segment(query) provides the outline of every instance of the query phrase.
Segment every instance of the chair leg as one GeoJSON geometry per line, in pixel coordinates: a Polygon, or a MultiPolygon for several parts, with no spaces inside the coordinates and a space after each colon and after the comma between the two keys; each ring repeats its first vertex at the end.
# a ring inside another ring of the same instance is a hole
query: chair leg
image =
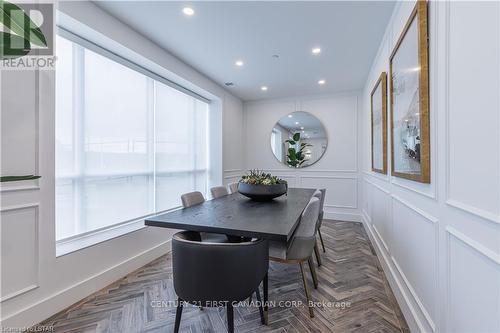
{"type": "Polygon", "coordinates": [[[227,314],[228,332],[230,333],[234,333],[234,317],[233,308],[232,304],[228,303],[227,308],[227,314]]]}
{"type": "Polygon", "coordinates": [[[318,265],[319,268],[322,264],[320,255],[319,250],[318,248],[316,239],[315,238],[314,251],[315,255],[318,265]]]}
{"type": "Polygon", "coordinates": [[[256,292],[255,290],[257,301],[258,301],[260,317],[261,317],[261,323],[264,324],[265,324],[265,319],[264,314],[263,305],[261,301],[260,290],[259,292],[259,287],[257,287],[256,292]]]}
{"type": "Polygon", "coordinates": [[[175,324],[174,329],[174,333],[178,333],[179,331],[181,318],[182,314],[183,306],[183,302],[181,298],[178,298],[178,302],[176,312],[175,324]]]}
{"type": "Polygon", "coordinates": [[[322,247],[324,253],[326,253],[326,251],[322,236],[320,229],[319,227],[318,232],[319,236],[322,247]]]}
{"type": "Polygon", "coordinates": [[[264,313],[265,325],[268,325],[268,275],[266,272],[266,274],[263,281],[263,285],[264,303],[264,313]]]}
{"type": "Polygon", "coordinates": [[[318,286],[318,280],[317,275],[315,270],[313,260],[311,255],[308,260],[308,264],[310,269],[313,281],[314,287],[316,290],[318,286]]]}
{"type": "Polygon", "coordinates": [[[309,309],[309,313],[311,318],[314,318],[314,313],[313,308],[310,303],[310,299],[309,292],[307,286],[305,275],[302,263],[301,261],[299,264],[301,272],[304,288],[305,293],[306,295],[307,305],[309,309]]]}

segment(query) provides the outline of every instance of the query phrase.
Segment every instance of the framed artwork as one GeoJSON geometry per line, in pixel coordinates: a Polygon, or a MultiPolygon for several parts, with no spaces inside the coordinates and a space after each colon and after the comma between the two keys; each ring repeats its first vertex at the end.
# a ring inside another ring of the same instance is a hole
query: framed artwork
{"type": "Polygon", "coordinates": [[[387,174],[387,76],[386,72],[382,72],[371,93],[371,122],[372,144],[371,142],[372,150],[372,171],[387,174]]]}
{"type": "Polygon", "coordinates": [[[429,89],[428,38],[427,2],[418,0],[390,57],[389,65],[390,69],[391,124],[391,175],[424,183],[430,183],[430,145],[429,122],[429,89]]]}

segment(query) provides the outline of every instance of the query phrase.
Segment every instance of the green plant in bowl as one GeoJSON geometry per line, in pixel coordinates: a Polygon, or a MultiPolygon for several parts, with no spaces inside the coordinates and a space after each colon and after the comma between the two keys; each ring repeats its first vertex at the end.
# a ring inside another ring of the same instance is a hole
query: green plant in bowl
{"type": "Polygon", "coordinates": [[[267,185],[288,184],[285,180],[272,175],[270,173],[266,173],[257,169],[251,169],[248,174],[242,176],[239,182],[242,183],[256,185],[267,185]]]}

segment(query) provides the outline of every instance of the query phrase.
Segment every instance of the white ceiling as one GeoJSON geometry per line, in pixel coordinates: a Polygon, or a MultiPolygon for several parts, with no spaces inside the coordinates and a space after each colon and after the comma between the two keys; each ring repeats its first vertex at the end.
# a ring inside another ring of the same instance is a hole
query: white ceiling
{"type": "Polygon", "coordinates": [[[182,60],[222,85],[226,82],[233,82],[234,86],[228,89],[243,100],[253,100],[356,90],[362,88],[393,8],[394,2],[381,1],[303,2],[216,2],[126,1],[99,1],[97,5],[182,60]],[[196,10],[193,16],[184,15],[182,10],[186,5],[196,10]],[[312,47],[321,47],[322,53],[316,56],[311,53],[312,47]],[[235,60],[244,60],[244,67],[235,67],[235,60]],[[325,78],[326,84],[321,86],[316,82],[325,78]],[[265,93],[259,89],[262,85],[269,87],[265,93]],[[271,57],[276,54],[280,55],[278,59],[271,57]]]}

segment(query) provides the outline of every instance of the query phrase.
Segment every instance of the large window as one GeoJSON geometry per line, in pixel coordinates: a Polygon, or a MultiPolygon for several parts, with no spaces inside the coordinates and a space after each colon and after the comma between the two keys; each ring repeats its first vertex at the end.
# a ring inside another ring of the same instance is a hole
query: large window
{"type": "Polygon", "coordinates": [[[56,239],[61,240],[131,221],[159,212],[180,206],[180,195],[185,192],[196,190],[206,193],[209,170],[208,155],[209,138],[208,131],[208,104],[202,101],[65,38],[57,36],[56,102],[56,239]]]}

